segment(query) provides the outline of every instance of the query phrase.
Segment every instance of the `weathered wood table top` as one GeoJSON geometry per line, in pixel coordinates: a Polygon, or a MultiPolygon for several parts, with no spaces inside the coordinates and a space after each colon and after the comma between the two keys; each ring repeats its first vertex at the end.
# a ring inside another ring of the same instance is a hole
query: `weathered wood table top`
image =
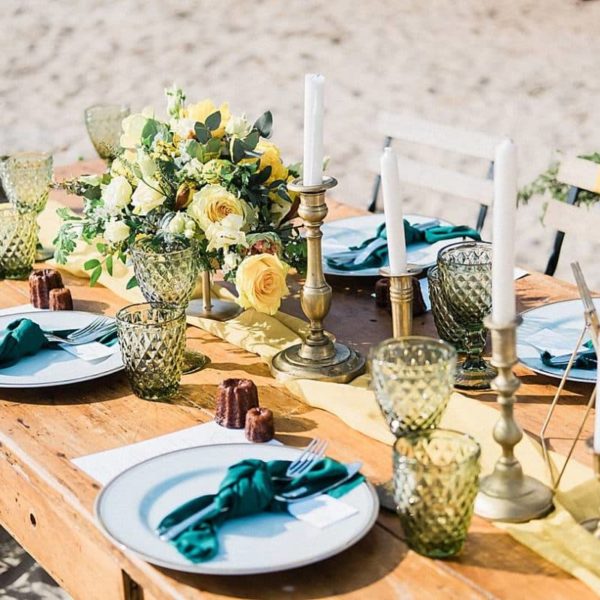
{"type": "MultiPolygon", "coordinates": [[[[224,577],[190,575],[153,567],[112,543],[94,521],[93,504],[101,486],[69,462],[72,458],[148,439],[213,419],[216,386],[226,377],[249,377],[257,383],[262,404],[274,410],[279,441],[300,447],[315,435],[329,440],[330,455],[341,461],[363,460],[365,474],[375,483],[388,479],[391,472],[391,449],[355,431],[327,412],[307,407],[273,379],[262,359],[196,328],[188,328],[188,344],[208,355],[212,363],[203,371],[183,377],[181,391],[171,404],[142,401],[132,394],[123,373],[77,385],[31,390],[0,390],[0,522],[75,598],[107,600],[142,597],[146,600],[168,598],[370,598],[381,600],[396,598],[593,598],[588,588],[484,520],[475,517],[462,555],[450,560],[430,560],[410,551],[403,542],[396,516],[382,511],[374,528],[363,540],[338,556],[305,568],[258,576],[224,577]]],[[[325,324],[337,337],[365,353],[371,345],[391,335],[391,320],[387,312],[376,307],[372,298],[372,282],[329,281],[334,285],[333,309],[325,324]]],[[[558,382],[517,367],[522,382],[516,414],[525,431],[537,436],[558,382]]],[[[534,273],[516,282],[520,309],[578,296],[574,286],[534,273]]],[[[552,432],[552,448],[564,453],[582,415],[591,386],[568,383],[558,425],[552,432]]],[[[76,309],[113,314],[127,303],[103,287],[89,288],[87,282],[67,275],[65,279],[74,296],[76,309]]],[[[27,282],[1,281],[0,286],[0,309],[28,302],[27,282]]],[[[431,314],[415,319],[415,333],[434,334],[431,314]]],[[[332,219],[362,212],[332,202],[332,219]]],[[[282,309],[299,316],[298,300],[290,297],[282,309]]],[[[576,449],[576,459],[591,463],[582,443],[576,449]]],[[[477,394],[482,402],[495,405],[492,393],[477,394]]],[[[583,434],[590,435],[591,418],[583,434]]]]}

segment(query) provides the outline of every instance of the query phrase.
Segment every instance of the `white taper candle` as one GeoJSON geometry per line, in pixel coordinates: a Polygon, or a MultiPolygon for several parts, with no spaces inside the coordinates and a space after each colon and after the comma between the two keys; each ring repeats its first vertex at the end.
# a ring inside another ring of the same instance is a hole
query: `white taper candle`
{"type": "Polygon", "coordinates": [[[391,275],[399,275],[405,273],[407,269],[406,244],[405,239],[403,214],[397,156],[393,149],[388,147],[384,149],[381,159],[381,170],[383,201],[386,226],[390,271],[391,275]]]}
{"type": "Polygon", "coordinates": [[[324,83],[325,79],[322,75],[314,74],[306,74],[305,79],[304,131],[303,185],[314,185],[321,184],[323,176],[323,160],[324,156],[323,145],[324,95],[324,83]]]}
{"type": "Polygon", "coordinates": [[[493,236],[492,285],[492,321],[499,326],[505,326],[512,322],[516,315],[516,307],[514,283],[515,249],[515,231],[517,200],[517,160],[516,147],[511,140],[506,139],[498,145],[495,153],[494,172],[493,236]]]}

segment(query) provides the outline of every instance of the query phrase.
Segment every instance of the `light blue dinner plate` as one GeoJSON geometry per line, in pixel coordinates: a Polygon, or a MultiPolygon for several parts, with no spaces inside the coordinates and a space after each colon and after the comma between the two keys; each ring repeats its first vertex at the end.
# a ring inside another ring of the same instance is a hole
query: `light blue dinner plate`
{"type": "MultiPolygon", "coordinates": [[[[541,360],[539,350],[528,344],[533,339],[543,330],[548,330],[559,337],[567,352],[559,352],[563,354],[573,350],[584,326],[584,308],[580,299],[547,304],[522,313],[523,321],[517,332],[517,352],[519,360],[525,365],[535,372],[561,379],[564,373],[563,369],[548,367],[541,360]]],[[[597,382],[597,370],[573,369],[570,372],[568,380],[580,382],[593,383],[597,382]]],[[[600,299],[594,299],[595,306],[600,312],[600,299]]],[[[584,341],[590,338],[587,336],[584,341]]]]}

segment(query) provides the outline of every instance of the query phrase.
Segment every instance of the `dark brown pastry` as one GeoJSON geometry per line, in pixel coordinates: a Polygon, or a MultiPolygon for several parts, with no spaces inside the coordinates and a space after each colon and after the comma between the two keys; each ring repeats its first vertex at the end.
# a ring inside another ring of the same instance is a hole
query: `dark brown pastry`
{"type": "Polygon", "coordinates": [[[52,269],[35,270],[29,277],[30,303],[36,308],[45,309],[49,309],[50,290],[57,288],[63,288],[64,285],[60,273],[52,269]]]}
{"type": "Polygon", "coordinates": [[[219,385],[217,396],[216,414],[215,419],[218,424],[228,428],[241,429],[245,427],[246,415],[249,409],[258,407],[258,394],[256,386],[251,380],[243,379],[230,378],[225,380],[219,385]]]}
{"type": "Polygon", "coordinates": [[[245,436],[249,441],[257,443],[264,443],[273,439],[275,432],[273,415],[272,411],[266,408],[257,407],[249,409],[246,415],[245,430],[245,436]]]}
{"type": "MultiPolygon", "coordinates": [[[[390,282],[388,278],[382,278],[375,283],[375,301],[377,306],[381,308],[385,308],[391,311],[391,307],[389,291],[390,282]]],[[[416,277],[412,277],[413,291],[413,316],[419,316],[427,312],[426,306],[423,297],[419,281],[416,277]]]]}
{"type": "Polygon", "coordinates": [[[73,310],[73,303],[71,293],[68,288],[63,287],[61,288],[57,288],[50,290],[49,305],[50,310],[73,310]]]}

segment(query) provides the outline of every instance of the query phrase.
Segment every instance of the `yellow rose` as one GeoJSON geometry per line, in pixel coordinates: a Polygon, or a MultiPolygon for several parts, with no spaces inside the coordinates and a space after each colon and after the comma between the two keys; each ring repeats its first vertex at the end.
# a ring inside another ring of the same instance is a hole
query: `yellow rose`
{"type": "Polygon", "coordinates": [[[243,308],[253,308],[260,312],[272,315],[278,311],[283,297],[289,293],[286,283],[286,277],[289,267],[275,255],[269,254],[257,254],[246,257],[237,269],[236,278],[236,286],[239,295],[237,301],[243,308]]]}
{"type": "Polygon", "coordinates": [[[225,132],[225,128],[230,117],[230,112],[228,104],[224,102],[218,109],[211,100],[206,99],[198,103],[186,106],[183,112],[185,118],[190,119],[195,122],[205,123],[206,118],[218,110],[221,114],[221,121],[219,126],[216,130],[212,131],[212,137],[222,138],[225,132]]]}
{"type": "Polygon", "coordinates": [[[220,185],[206,185],[199,192],[195,193],[192,202],[187,210],[188,214],[194,219],[205,232],[215,223],[219,223],[226,217],[231,214],[240,216],[243,220],[243,225],[242,230],[246,230],[252,224],[255,219],[255,213],[251,207],[243,200],[238,198],[220,185]]]}
{"type": "Polygon", "coordinates": [[[269,141],[261,139],[255,149],[258,152],[262,153],[259,160],[260,170],[264,170],[268,166],[272,167],[271,174],[267,181],[267,183],[278,180],[286,181],[288,177],[288,171],[282,162],[279,149],[269,141]]]}

